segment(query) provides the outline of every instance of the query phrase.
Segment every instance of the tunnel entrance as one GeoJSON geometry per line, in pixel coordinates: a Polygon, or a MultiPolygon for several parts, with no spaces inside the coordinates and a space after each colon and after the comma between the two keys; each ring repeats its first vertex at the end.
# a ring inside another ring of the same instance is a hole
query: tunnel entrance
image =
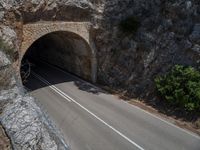
{"type": "Polygon", "coordinates": [[[92,69],[93,65],[92,58],[93,58],[91,49],[87,42],[81,37],[78,35],[70,32],[62,31],[59,31],[55,32],[49,33],[41,37],[34,42],[28,49],[23,57],[22,61],[21,62],[21,76],[22,80],[28,76],[30,71],[27,63],[31,64],[34,66],[40,67],[41,62],[42,63],[47,63],[54,66],[62,69],[80,77],[83,79],[87,80],[92,81],[93,67],[92,69]]]}

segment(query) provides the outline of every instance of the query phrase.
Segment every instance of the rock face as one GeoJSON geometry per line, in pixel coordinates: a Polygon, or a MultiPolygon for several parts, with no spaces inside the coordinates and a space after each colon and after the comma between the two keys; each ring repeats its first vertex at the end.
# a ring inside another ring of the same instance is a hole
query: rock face
{"type": "MultiPolygon", "coordinates": [[[[52,123],[48,118],[48,116],[43,113],[40,108],[36,103],[34,99],[28,95],[25,95],[21,85],[19,81],[19,77],[14,67],[16,62],[18,58],[14,58],[12,55],[16,53],[19,46],[17,46],[17,35],[15,31],[8,26],[2,25],[0,31],[1,35],[1,39],[4,39],[0,43],[0,104],[0,122],[3,126],[7,134],[11,140],[12,148],[16,150],[38,149],[47,150],[66,150],[69,148],[62,139],[61,135],[55,128],[52,123]]],[[[6,141],[2,141],[2,138],[0,144],[5,147],[6,145],[6,141]]]]}
{"type": "Polygon", "coordinates": [[[174,64],[191,65],[198,68],[200,57],[199,48],[199,35],[200,31],[199,27],[200,5],[199,1],[191,0],[177,0],[173,1],[161,0],[126,0],[124,1],[116,0],[111,2],[107,2],[105,6],[103,22],[103,31],[98,31],[101,33],[96,35],[96,44],[98,48],[99,60],[98,80],[123,91],[129,96],[146,98],[147,97],[154,97],[154,85],[153,81],[155,76],[167,72],[174,64]],[[140,26],[135,34],[128,34],[128,35],[119,30],[119,22],[129,16],[133,16],[140,22],[140,26]]]}
{"type": "Polygon", "coordinates": [[[18,150],[37,149],[52,150],[63,149],[63,150],[67,149],[67,148],[60,139],[62,138],[58,137],[57,138],[56,132],[52,126],[53,125],[49,122],[48,122],[44,115],[31,97],[27,96],[23,96],[23,97],[18,95],[19,92],[17,88],[13,88],[13,89],[8,92],[10,93],[4,92],[6,91],[1,91],[1,102],[8,98],[13,100],[7,101],[7,103],[3,112],[0,118],[1,120],[2,125],[6,128],[7,133],[11,138],[12,144],[14,148],[14,149],[18,150]]]}
{"type": "MultiPolygon", "coordinates": [[[[48,118],[41,110],[35,102],[33,98],[27,95],[24,95],[23,89],[20,89],[21,86],[17,83],[17,79],[15,75],[12,67],[11,62],[4,53],[0,50],[0,59],[1,57],[0,66],[0,96],[0,121],[3,126],[6,130],[7,135],[10,137],[13,149],[18,150],[36,149],[49,150],[67,150],[68,146],[63,142],[62,138],[58,132],[52,124],[52,123],[48,118]]],[[[6,143],[2,143],[1,146],[4,144],[6,143]]]]}
{"type": "MultiPolygon", "coordinates": [[[[153,81],[155,76],[167,72],[174,64],[191,65],[198,68],[200,64],[200,4],[199,0],[122,0],[47,0],[0,0],[0,37],[14,49],[14,59],[11,66],[18,65],[19,56],[17,55],[22,41],[22,30],[23,24],[47,21],[86,21],[92,23],[92,30],[91,34],[96,46],[98,63],[97,67],[98,71],[97,76],[99,83],[108,85],[113,88],[117,89],[132,97],[152,98],[154,95],[154,85],[153,81]],[[120,30],[119,25],[123,20],[130,16],[136,18],[140,25],[136,32],[127,34],[120,30]]],[[[13,112],[17,109],[21,110],[27,105],[28,108],[32,108],[34,103],[30,97],[21,98],[13,100],[13,104],[8,105],[9,108],[14,108],[13,112]],[[22,105],[25,101],[26,105],[22,105]]],[[[20,127],[14,128],[10,127],[6,122],[15,122],[12,117],[7,120],[3,119],[4,126],[6,126],[7,130],[13,141],[21,141],[20,135],[27,131],[18,132],[20,127]],[[12,136],[12,133],[16,131],[16,136],[12,136]]],[[[15,73],[15,69],[10,68],[10,67],[3,67],[3,73],[7,70],[13,70],[15,75],[10,77],[7,89],[11,89],[15,86],[20,86],[18,80],[19,74],[15,73]]],[[[40,132],[44,133],[39,137],[44,137],[48,140],[51,139],[47,133],[48,129],[38,120],[37,124],[45,128],[40,132]]],[[[7,107],[3,118],[5,118],[11,112],[7,107]]],[[[34,110],[24,111],[31,114],[34,119],[34,110]]],[[[24,142],[17,142],[16,148],[20,146],[24,142]]],[[[44,144],[55,148],[56,143],[51,145],[44,144]]],[[[9,62],[2,58],[0,62],[9,62]]],[[[20,110],[20,115],[25,115],[20,110]]],[[[29,141],[29,145],[35,145],[29,141]]],[[[38,109],[35,104],[33,108],[38,109]]],[[[36,128],[36,133],[40,133],[36,128]]],[[[0,52],[0,58],[3,56],[0,52]]],[[[29,124],[32,122],[29,119],[29,124]]]]}

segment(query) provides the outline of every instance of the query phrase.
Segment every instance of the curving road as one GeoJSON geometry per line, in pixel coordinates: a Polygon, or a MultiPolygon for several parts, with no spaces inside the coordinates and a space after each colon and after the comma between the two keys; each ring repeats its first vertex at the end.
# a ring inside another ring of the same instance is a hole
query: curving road
{"type": "Polygon", "coordinates": [[[60,130],[64,137],[66,142],[68,143],[72,150],[151,150],[200,150],[200,138],[199,136],[182,129],[166,121],[125,102],[112,95],[108,94],[96,87],[76,77],[50,65],[44,64],[40,64],[39,67],[34,68],[28,82],[25,86],[31,91],[30,93],[39,101],[60,130]]]}

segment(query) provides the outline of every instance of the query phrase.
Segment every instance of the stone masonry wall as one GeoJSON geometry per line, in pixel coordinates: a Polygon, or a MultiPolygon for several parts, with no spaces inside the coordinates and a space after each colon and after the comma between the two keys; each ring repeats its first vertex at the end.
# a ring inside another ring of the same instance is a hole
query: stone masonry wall
{"type": "MultiPolygon", "coordinates": [[[[23,35],[22,37],[23,39],[21,47],[19,51],[20,58],[19,61],[20,62],[28,48],[37,40],[42,37],[48,34],[55,32],[67,32],[72,33],[76,35],[82,39],[84,41],[87,48],[88,49],[90,54],[88,56],[90,66],[85,68],[85,70],[79,69],[77,68],[79,67],[83,68],[78,64],[78,59],[76,63],[77,65],[74,69],[69,67],[64,67],[69,69],[67,69],[67,70],[80,76],[81,76],[86,79],[91,81],[94,82],[96,81],[96,72],[97,68],[96,63],[97,65],[96,58],[96,50],[92,40],[90,32],[91,28],[91,23],[87,22],[39,22],[41,23],[28,24],[24,25],[23,28],[23,35]]],[[[53,58],[51,63],[50,61],[49,63],[55,64],[55,62],[53,62],[54,58],[53,58]]],[[[57,56],[55,52],[55,54],[51,56],[57,56]]],[[[76,48],[72,51],[76,51],[77,48],[76,48]]],[[[75,42],[73,45],[77,45],[75,42]]],[[[82,50],[84,51],[84,47],[82,47],[83,49],[82,50]]],[[[83,60],[79,63],[84,62],[83,60]]],[[[65,63],[61,65],[62,67],[65,63]]],[[[17,67],[20,68],[20,65],[17,67]]],[[[59,53],[60,52],[56,53],[59,54],[59,53]]],[[[73,67],[73,62],[72,65],[73,67]]]]}

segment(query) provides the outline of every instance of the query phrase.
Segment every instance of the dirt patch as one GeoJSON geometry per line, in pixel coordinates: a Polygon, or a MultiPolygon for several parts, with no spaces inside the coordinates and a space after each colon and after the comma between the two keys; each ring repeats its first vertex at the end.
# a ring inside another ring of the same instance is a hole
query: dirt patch
{"type": "MultiPolygon", "coordinates": [[[[12,148],[10,140],[7,135],[2,125],[1,124],[0,122],[0,150],[11,150],[12,148]]],[[[0,115],[2,114],[4,107],[5,109],[6,104],[10,103],[9,102],[9,100],[5,100],[7,101],[0,101],[0,115]]]]}
{"type": "Polygon", "coordinates": [[[4,130],[2,126],[0,124],[0,150],[9,150],[13,149],[11,148],[11,144],[9,139],[4,130]]]}

